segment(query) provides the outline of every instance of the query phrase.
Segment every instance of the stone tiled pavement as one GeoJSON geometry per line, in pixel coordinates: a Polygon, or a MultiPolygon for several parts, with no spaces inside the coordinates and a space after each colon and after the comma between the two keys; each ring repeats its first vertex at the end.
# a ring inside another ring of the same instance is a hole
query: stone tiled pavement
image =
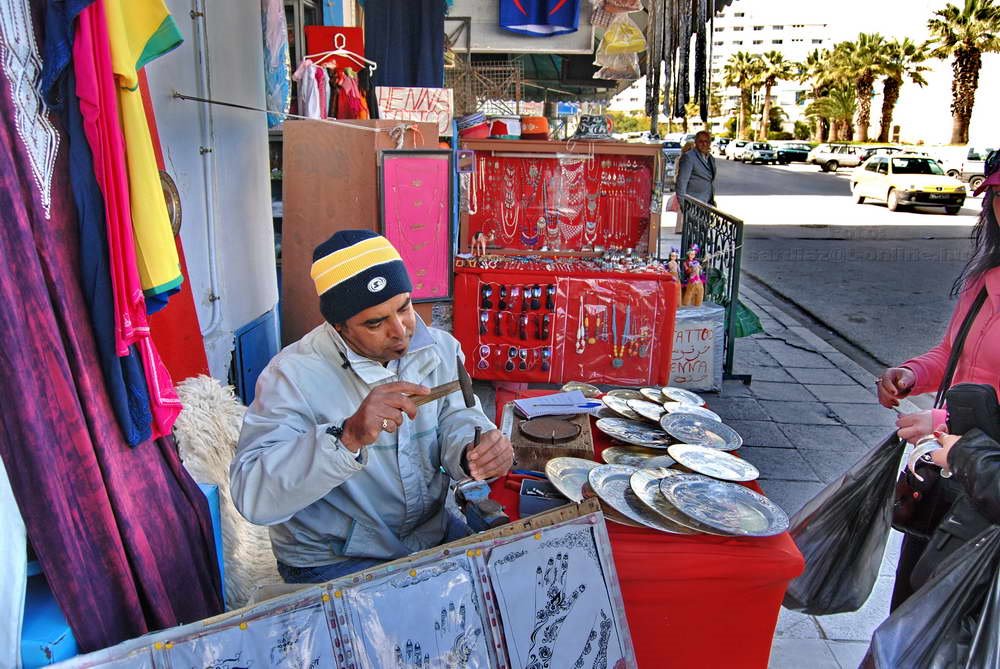
{"type": "MultiPolygon", "coordinates": [[[[734,372],[753,374],[749,387],[737,381],[725,381],[723,391],[709,400],[711,407],[742,435],[746,443],[739,453],[761,470],[760,483],[766,494],[791,515],[894,428],[896,413],[876,404],[873,375],[836,350],[761,295],[744,288],[741,298],[759,315],[765,332],[736,342],[734,372]]],[[[854,613],[815,617],[782,609],[772,647],[771,669],[855,669],[863,658],[873,630],[887,615],[900,536],[893,533],[875,590],[863,608],[854,613]]],[[[906,402],[900,407],[904,413],[918,408],[906,402]]]]}

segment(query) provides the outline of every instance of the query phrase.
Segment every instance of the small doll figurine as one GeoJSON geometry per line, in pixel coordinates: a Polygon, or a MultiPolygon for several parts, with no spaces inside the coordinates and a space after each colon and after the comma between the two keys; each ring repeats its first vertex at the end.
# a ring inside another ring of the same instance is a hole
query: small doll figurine
{"type": "Polygon", "coordinates": [[[494,234],[492,233],[488,236],[481,231],[474,233],[471,244],[471,254],[476,257],[481,257],[487,255],[487,243],[494,239],[494,234]]]}
{"type": "Polygon", "coordinates": [[[687,258],[683,263],[683,269],[687,280],[683,290],[682,303],[683,306],[688,306],[701,307],[704,297],[704,287],[705,279],[701,263],[697,257],[700,250],[697,244],[692,244],[687,253],[687,258]]]}
{"type": "Polygon", "coordinates": [[[671,247],[668,258],[667,267],[668,272],[674,276],[679,282],[681,281],[680,272],[679,252],[679,248],[675,247],[671,247]]]}

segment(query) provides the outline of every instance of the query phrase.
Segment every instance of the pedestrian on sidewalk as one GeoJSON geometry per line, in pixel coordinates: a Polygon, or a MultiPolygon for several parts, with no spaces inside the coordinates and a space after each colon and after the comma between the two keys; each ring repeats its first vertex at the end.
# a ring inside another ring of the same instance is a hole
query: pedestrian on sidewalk
{"type": "Polygon", "coordinates": [[[710,152],[712,136],[708,131],[702,130],[695,134],[695,149],[682,154],[678,160],[678,164],[676,172],[676,197],[680,211],[678,215],[678,225],[674,232],[681,232],[683,228],[683,197],[688,195],[715,207],[715,199],[714,182],[716,175],[716,168],[714,158],[710,152]]]}
{"type": "MultiPolygon", "coordinates": [[[[926,353],[887,370],[876,380],[879,402],[888,409],[897,406],[900,400],[910,395],[932,392],[938,388],[944,378],[956,336],[982,291],[986,294],[968,332],[951,379],[951,385],[962,383],[983,383],[1000,389],[1000,193],[1000,152],[994,151],[986,162],[986,178],[975,194],[986,193],[979,219],[972,233],[974,253],[953,285],[951,293],[959,299],[943,339],[938,345],[926,353]]],[[[912,535],[906,535],[901,549],[891,607],[895,609],[914,591],[909,580],[913,569],[929,542],[912,535]]],[[[914,443],[947,425],[947,414],[945,408],[901,416],[897,422],[899,437],[914,443]]],[[[925,497],[920,503],[929,503],[925,497]]]]}

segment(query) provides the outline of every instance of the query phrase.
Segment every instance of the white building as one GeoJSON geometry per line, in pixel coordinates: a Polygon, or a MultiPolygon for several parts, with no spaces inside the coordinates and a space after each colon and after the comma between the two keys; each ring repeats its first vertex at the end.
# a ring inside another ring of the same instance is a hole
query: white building
{"type": "MultiPolygon", "coordinates": [[[[758,54],[773,50],[781,52],[787,60],[802,62],[811,50],[831,48],[832,43],[828,24],[806,16],[795,6],[760,5],[749,0],[742,0],[720,12],[714,20],[711,44],[711,82],[721,84],[725,64],[733,53],[740,51],[758,54]]],[[[781,106],[787,114],[789,127],[797,120],[804,119],[804,110],[808,102],[802,94],[808,87],[794,80],[779,82],[772,92],[773,103],[781,106]]],[[[612,111],[640,114],[645,114],[645,79],[644,76],[613,98],[608,108],[612,111]]],[[[718,125],[738,113],[739,91],[736,87],[720,88],[723,97],[722,116],[711,120],[718,125]]],[[[759,100],[754,103],[759,108],[759,100]]]]}
{"type": "MultiPolygon", "coordinates": [[[[788,61],[803,62],[811,51],[832,47],[830,25],[815,18],[815,11],[803,6],[810,3],[781,4],[744,1],[735,3],[718,14],[714,22],[712,38],[711,81],[723,83],[725,65],[732,55],[741,51],[757,54],[778,50],[788,61]]],[[[795,120],[805,119],[804,111],[809,101],[805,98],[808,86],[795,80],[778,81],[772,92],[772,104],[780,106],[788,117],[787,125],[790,130],[795,120]]],[[[738,113],[739,101],[739,89],[734,87],[722,88],[723,102],[723,120],[738,113]]],[[[754,108],[759,109],[762,105],[762,100],[754,100],[754,108]]]]}

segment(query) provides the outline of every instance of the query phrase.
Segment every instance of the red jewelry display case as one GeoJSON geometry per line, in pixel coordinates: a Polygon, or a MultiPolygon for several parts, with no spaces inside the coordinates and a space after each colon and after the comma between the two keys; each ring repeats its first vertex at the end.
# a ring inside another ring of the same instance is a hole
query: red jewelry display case
{"type": "Polygon", "coordinates": [[[658,256],[661,198],[659,187],[662,159],[659,145],[594,142],[471,140],[461,146],[475,151],[476,171],[469,176],[467,206],[463,208],[460,230],[460,250],[469,251],[471,240],[485,241],[486,255],[458,257],[454,293],[454,333],[461,343],[470,375],[481,380],[560,383],[572,380],[631,386],[668,383],[679,283],[661,264],[648,258],[658,256]]]}

